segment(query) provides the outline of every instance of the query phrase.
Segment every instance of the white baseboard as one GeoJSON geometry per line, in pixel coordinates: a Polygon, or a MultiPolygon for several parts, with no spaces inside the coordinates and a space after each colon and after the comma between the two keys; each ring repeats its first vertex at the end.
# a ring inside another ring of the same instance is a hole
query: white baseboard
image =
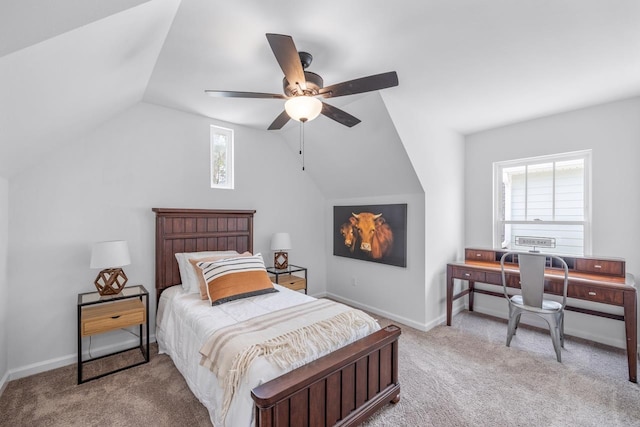
{"type": "Polygon", "coordinates": [[[7,385],[9,381],[9,373],[7,370],[4,375],[0,381],[0,396],[1,398],[2,394],[6,388],[7,385]]]}
{"type": "MultiPolygon", "coordinates": [[[[571,336],[588,340],[618,348],[626,349],[626,341],[614,337],[591,333],[583,329],[579,329],[573,328],[565,321],[565,334],[571,336]]],[[[548,324],[542,319],[532,315],[522,319],[522,323],[543,329],[548,329],[548,324]]],[[[474,312],[476,312],[503,319],[508,319],[503,312],[485,307],[480,307],[474,304],[474,312]]],[[[566,316],[574,315],[574,313],[567,311],[566,316]]],[[[621,328],[624,328],[624,323],[620,322],[621,328]]]]}
{"type": "MultiPolygon", "coordinates": [[[[440,316],[434,320],[425,324],[417,322],[402,316],[346,298],[329,292],[315,295],[312,295],[317,298],[327,297],[346,304],[393,320],[422,331],[427,331],[438,325],[446,323],[446,313],[440,316]]],[[[606,336],[599,334],[594,334],[587,331],[578,329],[565,325],[567,335],[576,337],[600,343],[614,347],[626,349],[626,342],[616,337],[606,336]]],[[[481,307],[477,303],[474,311],[477,312],[499,318],[506,319],[504,312],[486,307],[481,307]]],[[[548,327],[542,318],[537,322],[538,318],[530,317],[526,319],[523,319],[523,323],[531,325],[535,327],[544,328],[548,327]]],[[[454,303],[452,316],[454,316],[464,310],[468,310],[467,304],[458,303],[454,303]]],[[[637,351],[640,353],[640,344],[637,351]]],[[[574,315],[570,311],[569,316],[574,315]]]]}
{"type": "MultiPolygon", "coordinates": [[[[2,383],[18,379],[77,363],[77,353],[71,354],[27,365],[9,370],[3,379],[0,385],[0,390],[2,390],[2,383]]],[[[99,347],[92,349],[92,353],[93,357],[116,352],[132,347],[139,343],[138,339],[132,337],[132,339],[115,344],[99,347]]],[[[155,335],[150,335],[149,340],[150,344],[155,342],[155,335]]],[[[83,360],[88,357],[88,351],[83,351],[83,360]]]]}
{"type": "Polygon", "coordinates": [[[442,321],[436,320],[427,324],[420,323],[408,318],[401,316],[355,301],[331,293],[327,293],[326,296],[339,302],[382,316],[422,331],[427,331],[441,323],[442,321]]]}

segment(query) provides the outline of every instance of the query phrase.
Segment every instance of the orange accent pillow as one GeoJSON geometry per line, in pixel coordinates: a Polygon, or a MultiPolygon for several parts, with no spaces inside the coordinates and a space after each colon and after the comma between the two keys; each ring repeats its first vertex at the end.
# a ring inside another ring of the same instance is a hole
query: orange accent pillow
{"type": "Polygon", "coordinates": [[[257,254],[253,256],[230,258],[223,260],[211,262],[200,262],[196,265],[201,269],[207,285],[208,296],[213,306],[238,299],[274,292],[278,292],[274,287],[266,271],[261,254],[257,254]]]}
{"type": "Polygon", "coordinates": [[[213,262],[231,258],[252,256],[252,254],[248,251],[241,254],[230,254],[211,256],[203,258],[197,259],[188,259],[194,269],[196,273],[196,277],[198,278],[199,287],[201,299],[205,300],[208,299],[207,286],[204,277],[202,273],[202,269],[196,265],[200,262],[213,262]]]}

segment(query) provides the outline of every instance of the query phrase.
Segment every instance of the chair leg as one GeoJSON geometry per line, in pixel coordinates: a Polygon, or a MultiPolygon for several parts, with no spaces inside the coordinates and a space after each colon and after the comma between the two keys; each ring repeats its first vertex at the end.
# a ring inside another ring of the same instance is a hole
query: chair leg
{"type": "Polygon", "coordinates": [[[518,315],[516,317],[515,325],[513,334],[515,335],[517,332],[517,328],[518,328],[521,317],[521,313],[518,313],[518,315]]]}
{"type": "Polygon", "coordinates": [[[513,336],[515,334],[515,330],[521,313],[516,314],[516,310],[510,304],[509,309],[509,315],[507,335],[506,346],[509,347],[513,336]]]}
{"type": "Polygon", "coordinates": [[[561,347],[564,348],[564,311],[561,311],[559,315],[559,327],[560,337],[561,347]]]}
{"type": "Polygon", "coordinates": [[[561,363],[561,343],[560,326],[557,317],[551,317],[553,318],[547,319],[550,327],[550,333],[552,340],[553,346],[557,357],[557,361],[561,363]]]}

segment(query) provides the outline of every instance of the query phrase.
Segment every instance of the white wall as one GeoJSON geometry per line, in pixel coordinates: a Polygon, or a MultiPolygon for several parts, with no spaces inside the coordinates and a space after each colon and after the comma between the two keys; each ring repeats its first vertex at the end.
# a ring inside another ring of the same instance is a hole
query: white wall
{"type": "Polygon", "coordinates": [[[0,177],[0,395],[5,386],[8,374],[8,318],[9,320],[8,309],[9,305],[8,300],[7,262],[8,240],[8,203],[9,205],[8,181],[4,178],[0,177]]]}
{"type": "Polygon", "coordinates": [[[425,156],[422,162],[426,199],[426,257],[427,261],[425,302],[426,310],[426,322],[430,328],[446,321],[446,266],[449,262],[461,259],[463,253],[464,219],[464,145],[462,136],[458,133],[440,128],[430,130],[425,149],[425,156]]]}
{"type": "MultiPolygon", "coordinates": [[[[373,92],[364,95],[358,95],[352,102],[340,107],[362,120],[358,125],[348,128],[326,117],[322,116],[305,126],[305,159],[307,172],[312,176],[320,190],[327,198],[338,199],[369,197],[407,193],[421,193],[423,190],[405,149],[379,93],[373,92]]],[[[292,150],[297,153],[300,142],[299,127],[291,124],[282,132],[292,150]]]]}
{"type": "MultiPolygon", "coordinates": [[[[628,272],[640,278],[640,252],[636,241],[640,238],[640,195],[638,184],[640,180],[640,98],[632,98],[507,126],[471,135],[466,138],[466,208],[465,221],[466,227],[465,246],[492,247],[492,162],[587,149],[593,149],[592,170],[592,252],[596,255],[626,258],[628,272]]],[[[623,323],[570,312],[567,315],[566,327],[567,333],[621,347],[625,346],[623,323]]],[[[506,317],[506,304],[498,299],[478,295],[477,309],[506,317]]]]}
{"type": "MultiPolygon", "coordinates": [[[[446,320],[446,264],[461,258],[463,253],[464,216],[464,145],[462,135],[437,127],[422,126],[423,122],[415,123],[401,118],[394,123],[425,193],[387,196],[330,200],[327,209],[327,221],[332,220],[332,206],[339,204],[408,203],[408,231],[410,236],[408,244],[408,269],[404,269],[360,261],[328,256],[327,288],[334,296],[422,330],[428,330],[446,320]],[[361,284],[353,288],[350,280],[355,276],[361,284]]],[[[330,250],[331,241],[326,240],[330,250]]]]}
{"type": "Polygon", "coordinates": [[[333,206],[381,204],[407,203],[407,268],[342,257],[333,255],[333,234],[328,231],[325,243],[327,247],[327,292],[331,297],[420,329],[425,329],[424,321],[425,265],[425,250],[424,193],[415,194],[399,194],[388,196],[329,200],[325,209],[327,223],[333,225],[333,206]]]}
{"type": "MultiPolygon", "coordinates": [[[[15,377],[73,362],[76,350],[76,294],[94,290],[93,281],[97,272],[88,268],[91,242],[123,238],[129,242],[132,264],[124,268],[131,284],[143,283],[151,293],[151,331],[155,325],[154,254],[155,222],[151,207],[256,209],[254,249],[270,261],[269,238],[274,231],[290,231],[294,248],[290,252],[291,262],[309,267],[309,293],[325,293],[325,245],[324,197],[307,175],[300,170],[296,157],[277,134],[215,122],[206,118],[142,103],[125,112],[78,141],[72,142],[43,162],[12,178],[9,190],[9,216],[11,245],[9,249],[10,318],[20,318],[20,327],[12,327],[8,333],[8,366],[15,377]],[[212,190],[209,186],[209,124],[235,128],[236,190],[212,190]]],[[[100,339],[94,339],[94,348],[101,347],[100,339]]]]}
{"type": "Polygon", "coordinates": [[[423,286],[425,291],[413,298],[422,298],[421,303],[424,307],[420,322],[424,329],[429,329],[445,321],[446,313],[446,263],[460,259],[463,253],[464,213],[464,141],[462,136],[456,132],[448,129],[436,118],[428,115],[419,104],[406,99],[396,92],[388,91],[381,94],[400,138],[408,155],[425,194],[424,221],[425,269],[423,286]]]}

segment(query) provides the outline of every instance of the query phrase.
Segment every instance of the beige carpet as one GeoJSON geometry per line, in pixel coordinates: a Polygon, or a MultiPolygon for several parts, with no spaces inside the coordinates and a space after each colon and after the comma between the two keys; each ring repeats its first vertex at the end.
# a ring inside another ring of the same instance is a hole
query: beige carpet
{"type": "MultiPolygon", "coordinates": [[[[510,349],[504,346],[506,325],[503,321],[480,315],[464,312],[456,316],[452,327],[439,326],[425,333],[404,326],[400,344],[400,378],[402,390],[400,403],[383,408],[364,424],[369,427],[411,426],[640,426],[640,386],[627,381],[626,352],[577,339],[567,338],[562,365],[556,362],[550,339],[546,332],[527,328],[519,329],[510,349]]],[[[154,345],[150,363],[77,386],[75,366],[70,366],[10,382],[0,399],[0,426],[211,426],[207,412],[192,394],[168,357],[157,353],[154,345]]]]}

